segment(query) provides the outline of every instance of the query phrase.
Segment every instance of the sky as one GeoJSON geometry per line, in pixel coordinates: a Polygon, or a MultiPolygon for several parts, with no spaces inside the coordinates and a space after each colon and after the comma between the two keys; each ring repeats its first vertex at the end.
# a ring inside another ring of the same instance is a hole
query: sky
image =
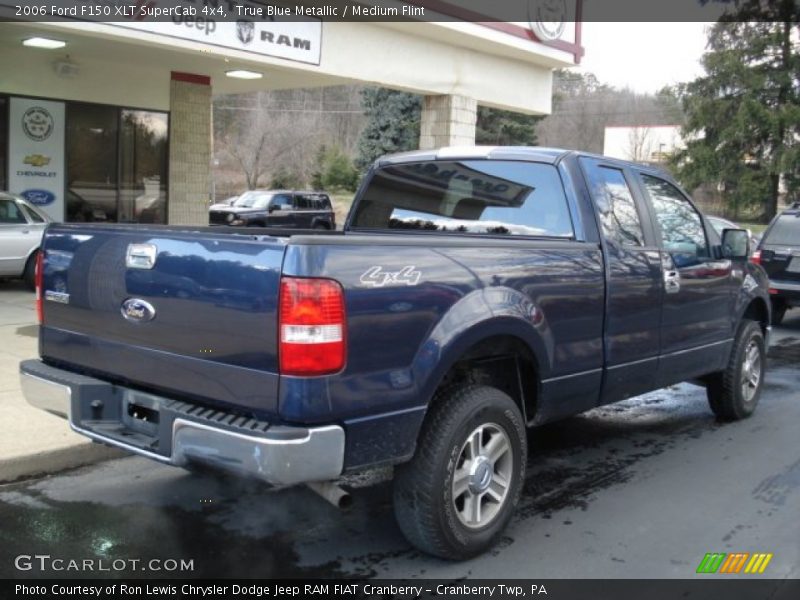
{"type": "Polygon", "coordinates": [[[626,22],[622,23],[586,22],[582,26],[582,43],[586,52],[577,70],[594,73],[600,82],[621,88],[628,87],[638,92],[655,93],[664,86],[691,80],[704,73],[699,61],[705,49],[706,39],[705,29],[712,23],[690,22],[675,23],[659,22],[626,22]]]}

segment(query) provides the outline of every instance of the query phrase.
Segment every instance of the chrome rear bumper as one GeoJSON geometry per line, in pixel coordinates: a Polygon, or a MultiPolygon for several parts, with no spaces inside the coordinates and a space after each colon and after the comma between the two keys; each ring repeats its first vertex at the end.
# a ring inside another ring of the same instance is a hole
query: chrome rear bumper
{"type": "Polygon", "coordinates": [[[258,478],[277,486],[336,479],[343,471],[345,436],[342,426],[334,425],[307,428],[280,426],[172,399],[144,393],[46,365],[39,360],[28,360],[20,364],[21,386],[26,399],[32,406],[68,419],[73,430],[87,437],[166,464],[181,466],[194,461],[239,474],[258,478]]]}

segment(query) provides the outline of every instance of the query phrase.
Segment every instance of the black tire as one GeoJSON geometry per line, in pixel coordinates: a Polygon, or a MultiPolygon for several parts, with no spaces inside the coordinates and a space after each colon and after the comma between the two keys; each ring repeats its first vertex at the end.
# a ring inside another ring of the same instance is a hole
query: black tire
{"type": "Polygon", "coordinates": [[[465,559],[482,553],[496,542],[508,524],[519,501],[523,486],[527,455],[526,430],[520,410],[510,397],[497,389],[479,384],[447,389],[436,397],[423,425],[413,460],[396,468],[394,483],[394,509],[396,520],[407,539],[421,551],[446,559],[465,559]],[[502,450],[494,460],[478,452],[471,464],[477,467],[472,477],[462,479],[464,491],[457,495],[454,491],[454,476],[460,464],[464,473],[468,470],[462,461],[474,446],[470,440],[489,452],[489,446],[502,450]],[[478,514],[485,510],[486,522],[467,525],[465,520],[477,501],[478,514]],[[489,488],[474,490],[470,485],[484,486],[488,471],[489,488]],[[507,480],[507,487],[496,486],[496,481],[507,480]],[[496,500],[494,494],[502,493],[502,499],[496,500]]]}
{"type": "Polygon", "coordinates": [[[313,227],[312,229],[317,230],[330,230],[330,229],[326,224],[322,223],[316,223],[313,227]]]}
{"type": "Polygon", "coordinates": [[[39,251],[37,248],[28,259],[23,272],[23,279],[26,285],[31,291],[35,291],[35,270],[37,258],[39,251]]]}
{"type": "Polygon", "coordinates": [[[784,301],[772,301],[772,308],[771,325],[775,326],[779,326],[782,322],[785,316],[786,312],[788,308],[784,301]]]}
{"type": "Polygon", "coordinates": [[[766,368],[766,351],[762,329],[756,321],[745,320],[740,325],[726,369],[712,377],[707,384],[707,396],[711,410],[720,421],[734,421],[749,417],[754,411],[758,403],[763,385],[766,368]],[[758,360],[757,366],[753,361],[757,353],[758,360]]]}

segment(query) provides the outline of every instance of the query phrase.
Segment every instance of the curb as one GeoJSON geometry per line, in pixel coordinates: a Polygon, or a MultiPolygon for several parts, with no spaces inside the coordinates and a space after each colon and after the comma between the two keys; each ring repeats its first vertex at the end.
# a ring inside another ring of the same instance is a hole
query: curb
{"type": "Polygon", "coordinates": [[[79,444],[66,447],[8,459],[0,459],[0,483],[11,483],[17,481],[60,472],[66,470],[124,457],[131,455],[123,450],[91,442],[84,442],[79,444]]]}

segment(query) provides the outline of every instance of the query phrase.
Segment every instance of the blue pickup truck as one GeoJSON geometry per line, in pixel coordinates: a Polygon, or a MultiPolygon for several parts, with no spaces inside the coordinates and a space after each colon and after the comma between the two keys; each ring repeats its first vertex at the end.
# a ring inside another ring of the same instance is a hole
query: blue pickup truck
{"type": "Polygon", "coordinates": [[[748,262],[749,242],[746,230],[716,231],[669,176],[649,167],[576,152],[538,148],[475,147],[413,152],[379,159],[364,178],[342,232],[324,232],[164,226],[56,224],[46,230],[37,277],[41,359],[21,363],[22,389],[31,404],[67,418],[73,430],[97,441],[176,466],[208,465],[282,486],[304,483],[330,485],[349,473],[393,465],[395,514],[402,531],[415,546],[434,555],[461,560],[489,548],[508,524],[522,491],[528,457],[526,438],[538,425],[689,379],[706,387],[711,410],[721,421],[745,418],[754,411],[763,385],[771,311],[763,268],[748,262]]]}

